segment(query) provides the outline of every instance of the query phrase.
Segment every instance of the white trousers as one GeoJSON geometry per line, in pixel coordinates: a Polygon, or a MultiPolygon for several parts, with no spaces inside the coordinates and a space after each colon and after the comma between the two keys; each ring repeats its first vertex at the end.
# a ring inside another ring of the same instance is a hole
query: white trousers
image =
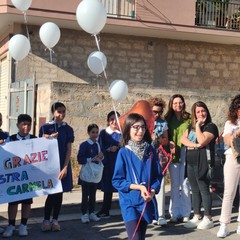
{"type": "Polygon", "coordinates": [[[165,218],[165,177],[166,179],[165,175],[162,179],[160,192],[156,195],[157,204],[159,217],[165,218]]]}
{"type": "Polygon", "coordinates": [[[191,201],[190,190],[190,186],[189,182],[187,178],[184,178],[185,174],[185,157],[182,152],[181,160],[182,158],[181,162],[173,164],[172,162],[169,167],[169,168],[171,183],[171,195],[169,209],[170,216],[173,217],[180,218],[185,217],[189,217],[191,212],[191,201]]]}
{"type": "MultiPolygon", "coordinates": [[[[234,158],[232,154],[228,154],[227,156],[226,154],[226,160],[224,166],[224,193],[221,212],[220,222],[227,224],[230,223],[233,203],[236,193],[238,186],[240,189],[240,164],[238,164],[236,159],[234,158]]],[[[238,213],[238,217],[237,221],[240,222],[240,205],[239,207],[238,213]]]]}

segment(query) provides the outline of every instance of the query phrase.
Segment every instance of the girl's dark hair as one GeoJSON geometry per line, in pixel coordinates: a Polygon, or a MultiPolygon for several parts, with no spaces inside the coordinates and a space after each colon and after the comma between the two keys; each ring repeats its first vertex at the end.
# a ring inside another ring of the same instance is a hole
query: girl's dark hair
{"type": "Polygon", "coordinates": [[[186,110],[186,106],[184,98],[181,94],[176,94],[174,95],[170,98],[168,106],[168,110],[166,114],[165,113],[165,118],[168,122],[174,115],[173,104],[174,99],[176,98],[180,98],[182,100],[183,104],[181,115],[184,120],[186,120],[190,118],[190,112],[189,114],[186,110]]]}
{"type": "MultiPolygon", "coordinates": [[[[124,122],[124,124],[122,136],[122,144],[123,146],[127,145],[129,140],[130,140],[130,132],[131,126],[133,126],[136,122],[143,121],[146,126],[147,127],[147,125],[145,120],[143,116],[139,114],[135,113],[132,113],[128,115],[124,122]]],[[[150,144],[151,144],[152,139],[151,138],[150,132],[149,132],[148,128],[146,128],[146,130],[143,139],[144,140],[150,144]]]]}
{"type": "Polygon", "coordinates": [[[232,100],[230,105],[229,107],[228,116],[228,120],[233,124],[237,124],[237,118],[238,120],[237,112],[240,107],[240,95],[236,95],[232,100]]]}
{"type": "Polygon", "coordinates": [[[99,131],[99,128],[97,124],[90,124],[91,125],[88,125],[87,130],[88,134],[92,129],[97,128],[99,131]]]}
{"type": "MultiPolygon", "coordinates": [[[[107,121],[109,121],[110,117],[113,115],[115,115],[115,111],[112,111],[108,113],[107,117],[107,121]]],[[[119,112],[116,111],[117,116],[119,117],[120,116],[119,112]]]]}
{"type": "Polygon", "coordinates": [[[60,102],[57,102],[52,105],[51,109],[52,115],[55,111],[56,110],[61,107],[64,107],[66,109],[65,105],[64,104],[60,102]]]}
{"type": "Polygon", "coordinates": [[[196,122],[196,109],[197,107],[201,107],[205,109],[207,114],[207,116],[206,120],[204,124],[205,126],[208,123],[212,122],[212,120],[209,110],[207,106],[204,102],[200,101],[199,101],[195,103],[194,103],[191,109],[191,118],[192,126],[195,130],[196,122]]]}

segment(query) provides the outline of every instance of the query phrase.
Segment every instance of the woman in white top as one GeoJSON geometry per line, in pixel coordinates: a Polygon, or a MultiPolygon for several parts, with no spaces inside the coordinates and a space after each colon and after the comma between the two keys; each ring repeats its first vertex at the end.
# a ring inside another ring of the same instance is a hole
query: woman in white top
{"type": "MultiPolygon", "coordinates": [[[[228,119],[224,127],[223,138],[224,136],[224,142],[227,147],[227,149],[225,152],[226,157],[226,161],[224,165],[224,194],[223,198],[221,214],[220,219],[220,228],[217,234],[217,237],[223,238],[227,236],[229,233],[227,226],[231,221],[231,217],[233,201],[240,183],[240,165],[237,160],[234,156],[231,146],[231,142],[237,138],[240,138],[240,95],[237,95],[232,101],[229,108],[228,115],[228,119]]],[[[239,223],[237,230],[237,234],[240,234],[240,216],[239,214],[237,220],[239,223]]]]}

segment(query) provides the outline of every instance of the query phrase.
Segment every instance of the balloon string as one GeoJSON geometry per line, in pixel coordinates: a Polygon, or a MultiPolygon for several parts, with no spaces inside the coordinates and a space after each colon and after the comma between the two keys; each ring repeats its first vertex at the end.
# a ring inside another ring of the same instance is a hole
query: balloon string
{"type": "MultiPolygon", "coordinates": [[[[100,48],[100,43],[99,45],[100,41],[100,39],[95,33],[94,35],[95,40],[97,47],[97,48],[99,52],[101,51],[100,48]]],[[[103,61],[102,63],[103,73],[106,80],[107,82],[108,87],[109,85],[107,75],[107,74],[103,65],[103,61]]]]}
{"type": "Polygon", "coordinates": [[[97,47],[98,51],[100,51],[100,47],[99,42],[100,42],[100,38],[98,38],[96,34],[94,34],[95,40],[97,47]]]}
{"type": "MultiPolygon", "coordinates": [[[[96,78],[97,82],[97,94],[99,91],[99,76],[101,75],[97,75],[97,80],[96,78]]],[[[98,107],[98,114],[100,118],[100,109],[98,107]]]]}
{"type": "MultiPolygon", "coordinates": [[[[122,133],[122,132],[119,120],[116,109],[115,105],[113,100],[110,101],[112,101],[112,105],[114,110],[117,122],[119,129],[120,132],[122,133]]],[[[110,92],[110,83],[109,85],[107,74],[103,65],[103,64],[102,62],[103,72],[104,76],[106,81],[109,92],[110,92]]],[[[95,33],[94,36],[97,47],[98,51],[100,51],[100,39],[95,33]]]]}
{"type": "MultiPolygon", "coordinates": [[[[104,76],[106,81],[109,92],[110,92],[110,86],[109,84],[107,75],[103,65],[103,64],[102,62],[104,76]]],[[[97,47],[98,51],[100,51],[100,46],[99,41],[100,43],[100,37],[99,39],[95,33],[94,36],[97,47]]],[[[112,102],[113,107],[116,117],[119,128],[122,133],[121,129],[117,114],[115,105],[114,104],[113,99],[112,102]]]]}
{"type": "MultiPolygon", "coordinates": [[[[27,37],[30,43],[30,36],[27,22],[27,15],[26,11],[23,11],[24,21],[24,22],[26,29],[27,37]]],[[[30,46],[30,52],[32,52],[31,47],[31,43],[30,46]]]]}
{"type": "Polygon", "coordinates": [[[52,62],[53,57],[52,56],[54,53],[53,49],[49,48],[45,48],[45,51],[48,49],[50,53],[50,60],[51,64],[52,62]]]}

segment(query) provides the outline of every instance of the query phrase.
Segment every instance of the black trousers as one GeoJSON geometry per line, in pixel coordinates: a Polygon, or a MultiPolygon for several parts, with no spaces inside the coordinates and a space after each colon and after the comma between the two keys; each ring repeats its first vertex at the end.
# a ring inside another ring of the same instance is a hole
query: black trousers
{"type": "Polygon", "coordinates": [[[111,208],[113,193],[111,192],[104,192],[103,203],[103,205],[101,211],[107,214],[109,214],[109,212],[111,208]]]}
{"type": "Polygon", "coordinates": [[[196,163],[188,163],[187,167],[187,171],[188,177],[192,192],[192,205],[194,213],[195,214],[201,214],[201,205],[203,202],[204,211],[204,215],[211,215],[212,200],[211,197],[209,186],[210,182],[207,178],[199,179],[198,176],[198,164],[196,163]]]}
{"type": "Polygon", "coordinates": [[[89,214],[94,212],[95,208],[96,196],[96,191],[97,189],[96,184],[92,183],[94,184],[89,183],[91,184],[83,184],[82,187],[82,203],[81,208],[82,214],[86,214],[88,210],[89,214]]]}

